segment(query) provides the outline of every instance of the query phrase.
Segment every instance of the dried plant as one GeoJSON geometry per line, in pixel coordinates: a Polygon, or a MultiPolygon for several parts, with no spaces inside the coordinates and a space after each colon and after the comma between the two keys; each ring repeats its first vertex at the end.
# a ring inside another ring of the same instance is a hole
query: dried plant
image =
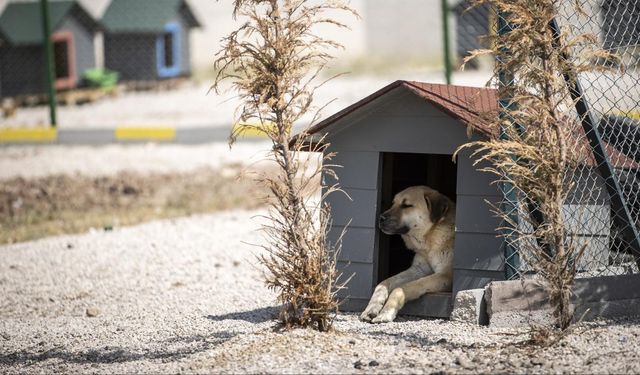
{"type": "MultiPolygon", "coordinates": [[[[490,114],[488,119],[495,131],[496,138],[467,144],[463,148],[473,147],[477,162],[490,161],[492,166],[484,169],[498,176],[504,187],[512,188],[517,202],[515,207],[503,206],[495,210],[505,220],[506,240],[517,249],[522,260],[532,269],[547,288],[557,327],[563,330],[570,325],[572,318],[570,298],[578,261],[585,247],[577,244],[568,228],[563,208],[574,186],[576,168],[592,162],[586,139],[575,118],[574,105],[563,74],[567,74],[570,80],[576,80],[577,74],[602,68],[592,64],[593,57],[603,57],[607,53],[596,47],[596,37],[587,34],[575,35],[567,26],[554,35],[550,26],[562,2],[554,0],[478,0],[477,3],[490,3],[510,27],[509,31],[493,37],[492,49],[473,51],[466,61],[480,55],[491,54],[496,57],[496,77],[500,98],[509,98],[502,115],[490,114]],[[579,47],[579,57],[575,52],[579,47]]],[[[582,12],[575,1],[576,12],[582,12]]]]}
{"type": "Polygon", "coordinates": [[[292,133],[293,125],[306,115],[313,114],[309,127],[318,121],[320,110],[313,107],[314,91],[327,81],[318,83],[318,76],[332,57],[331,52],[342,46],[316,34],[317,26],[328,25],[343,28],[347,26],[331,18],[326,12],[341,11],[357,15],[344,1],[279,0],[234,0],[234,17],[242,19],[242,25],[223,40],[223,46],[216,56],[215,67],[218,71],[214,87],[218,92],[223,81],[229,79],[242,102],[238,117],[238,125],[231,134],[230,145],[246,130],[257,131],[265,135],[274,144],[270,156],[280,169],[278,174],[261,176],[257,179],[268,188],[272,196],[268,224],[262,226],[268,243],[264,246],[266,253],[258,258],[267,270],[266,285],[277,291],[282,305],[280,320],[286,327],[299,326],[312,326],[322,331],[330,329],[338,304],[335,294],[343,285],[336,270],[336,257],[340,245],[329,245],[327,239],[330,217],[328,207],[321,203],[327,195],[339,190],[336,185],[323,186],[321,201],[313,201],[313,186],[322,174],[334,176],[329,160],[335,155],[325,152],[327,145],[321,142],[311,145],[305,144],[306,130],[294,137],[292,133]],[[323,160],[315,165],[302,152],[324,153],[323,160]]]}

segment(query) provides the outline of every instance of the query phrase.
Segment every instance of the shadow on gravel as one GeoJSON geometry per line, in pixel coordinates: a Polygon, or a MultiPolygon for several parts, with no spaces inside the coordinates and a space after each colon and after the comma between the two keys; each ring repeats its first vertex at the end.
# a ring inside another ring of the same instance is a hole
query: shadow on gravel
{"type": "Polygon", "coordinates": [[[420,347],[442,346],[451,349],[472,349],[490,347],[496,346],[493,344],[486,345],[473,343],[468,345],[451,342],[442,337],[432,336],[426,333],[425,334],[409,333],[404,332],[400,333],[395,333],[387,332],[381,330],[377,331],[362,332],[365,335],[381,338],[385,338],[385,340],[394,339],[392,340],[402,341],[420,347]]]}
{"type": "Polygon", "coordinates": [[[221,331],[208,336],[200,335],[178,337],[157,343],[158,349],[143,351],[132,351],[127,348],[109,346],[99,349],[92,349],[84,351],[70,351],[60,348],[45,350],[35,353],[39,349],[23,350],[8,354],[0,353],[0,365],[10,366],[34,364],[52,359],[60,360],[66,363],[87,364],[104,364],[123,363],[144,360],[159,360],[163,362],[168,362],[188,357],[194,354],[206,351],[224,343],[234,337],[236,333],[221,331]]]}
{"type": "Polygon", "coordinates": [[[276,306],[272,306],[268,307],[260,308],[248,311],[235,312],[219,315],[209,315],[205,318],[215,321],[232,320],[241,320],[246,321],[252,323],[262,323],[270,321],[277,317],[278,309],[276,306]]]}

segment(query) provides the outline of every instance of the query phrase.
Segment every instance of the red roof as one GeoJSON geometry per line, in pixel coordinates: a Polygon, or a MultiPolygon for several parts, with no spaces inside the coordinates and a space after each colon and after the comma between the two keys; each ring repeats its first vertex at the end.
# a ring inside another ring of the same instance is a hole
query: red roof
{"type": "Polygon", "coordinates": [[[498,99],[497,90],[493,89],[426,83],[400,80],[392,83],[374,93],[331,116],[309,129],[309,136],[317,133],[356,110],[368,104],[378,98],[399,87],[406,88],[447,114],[485,135],[489,136],[491,132],[488,123],[483,117],[486,113],[498,110],[498,99]]]}

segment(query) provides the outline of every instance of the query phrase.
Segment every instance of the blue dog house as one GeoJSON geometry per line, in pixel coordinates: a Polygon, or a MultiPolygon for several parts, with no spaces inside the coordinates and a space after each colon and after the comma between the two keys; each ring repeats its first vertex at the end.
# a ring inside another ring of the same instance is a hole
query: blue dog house
{"type": "Polygon", "coordinates": [[[191,75],[191,62],[189,36],[191,30],[201,25],[185,0],[113,0],[103,16],[102,23],[105,30],[104,51],[106,68],[117,71],[122,81],[150,81],[191,75]]]}

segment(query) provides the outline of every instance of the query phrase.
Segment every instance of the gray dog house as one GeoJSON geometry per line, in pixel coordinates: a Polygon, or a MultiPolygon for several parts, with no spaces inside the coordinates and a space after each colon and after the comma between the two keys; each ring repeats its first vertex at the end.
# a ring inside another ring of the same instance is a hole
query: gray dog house
{"type": "MultiPolygon", "coordinates": [[[[338,266],[345,277],[353,276],[340,296],[343,300],[342,310],[363,311],[377,283],[409,267],[413,253],[406,249],[400,236],[388,236],[377,230],[377,219],[380,213],[390,207],[393,196],[404,188],[415,185],[429,185],[456,202],[453,293],[431,294],[406,305],[401,312],[405,314],[440,317],[449,317],[453,295],[461,290],[481,288],[491,281],[505,279],[504,243],[497,230],[501,224],[486,201],[497,204],[503,199],[493,175],[477,171],[470,150],[463,150],[453,162],[452,156],[458,147],[471,141],[494,136],[481,115],[498,109],[497,92],[492,89],[464,87],[401,81],[396,81],[316,125],[310,131],[310,142],[318,141],[323,138],[338,155],[331,163],[343,166],[335,170],[342,188],[350,197],[337,193],[326,198],[332,210],[332,225],[328,239],[334,243],[346,227],[338,266]]],[[[593,160],[586,160],[576,178],[576,192],[570,196],[565,207],[565,213],[573,238],[587,245],[578,271],[591,272],[594,264],[606,264],[613,252],[609,203],[605,198],[602,179],[597,176],[593,160]],[[593,184],[602,189],[586,189],[581,188],[593,184]],[[592,191],[592,195],[584,195],[582,191],[592,191]]],[[[607,146],[616,165],[638,166],[623,155],[607,146]]],[[[524,261],[516,264],[521,272],[528,272],[524,261]]],[[[332,184],[329,176],[324,176],[325,184],[332,184]]]]}
{"type": "MultiPolygon", "coordinates": [[[[353,275],[346,291],[339,297],[344,298],[342,310],[363,311],[376,284],[388,277],[408,268],[414,254],[405,248],[400,236],[387,236],[377,229],[377,216],[389,207],[394,194],[412,185],[429,185],[454,200],[457,206],[453,293],[461,290],[482,287],[491,281],[504,279],[504,261],[502,253],[502,242],[495,229],[501,223],[491,212],[485,200],[499,202],[501,196],[490,175],[476,171],[468,151],[462,152],[454,164],[452,156],[458,147],[472,140],[490,135],[480,114],[497,109],[496,90],[401,81],[396,81],[311,128],[311,137],[320,137],[328,133],[326,142],[330,143],[330,150],[339,153],[333,162],[343,167],[336,169],[341,187],[353,199],[337,193],[327,198],[332,210],[331,242],[335,240],[347,225],[338,265],[345,276],[353,275]],[[469,127],[474,131],[472,137],[467,136],[469,127]]],[[[417,315],[448,317],[451,309],[451,293],[429,295],[406,305],[402,312],[417,315]]]]}
{"type": "Polygon", "coordinates": [[[113,0],[107,9],[101,21],[105,29],[104,45],[105,63],[106,68],[117,71],[122,81],[150,81],[191,75],[191,61],[189,35],[192,28],[201,26],[186,0],[113,0]]]}
{"type": "MultiPolygon", "coordinates": [[[[41,94],[46,93],[46,73],[44,61],[44,50],[41,11],[39,2],[23,2],[19,3],[9,3],[0,17],[0,97],[41,94]]],[[[87,70],[95,67],[94,37],[99,25],[76,1],[55,1],[49,3],[55,68],[55,89],[70,89],[76,87],[81,81],[82,74],[87,70]]]]}

